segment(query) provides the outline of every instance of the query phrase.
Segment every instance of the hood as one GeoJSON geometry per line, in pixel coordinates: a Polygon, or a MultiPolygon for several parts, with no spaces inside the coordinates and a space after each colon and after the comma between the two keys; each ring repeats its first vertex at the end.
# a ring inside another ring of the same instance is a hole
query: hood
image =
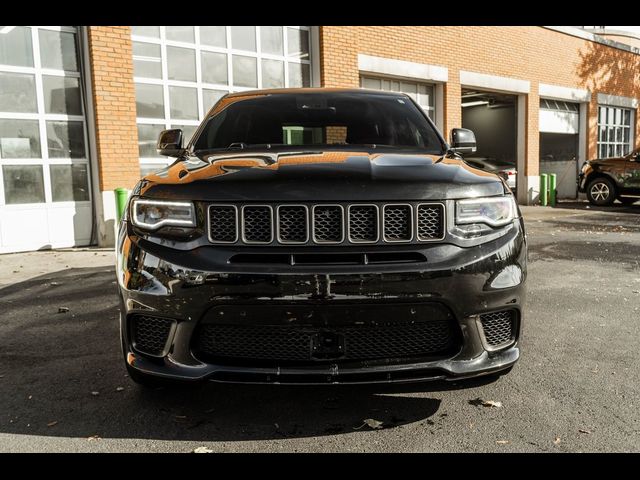
{"type": "Polygon", "coordinates": [[[138,194],[156,198],[210,201],[274,201],[278,202],[315,201],[379,201],[400,200],[409,201],[454,199],[505,194],[505,189],[501,180],[494,174],[476,169],[459,160],[430,155],[356,152],[352,151],[323,151],[325,152],[237,153],[178,161],[163,171],[148,175],[138,185],[138,194]]]}

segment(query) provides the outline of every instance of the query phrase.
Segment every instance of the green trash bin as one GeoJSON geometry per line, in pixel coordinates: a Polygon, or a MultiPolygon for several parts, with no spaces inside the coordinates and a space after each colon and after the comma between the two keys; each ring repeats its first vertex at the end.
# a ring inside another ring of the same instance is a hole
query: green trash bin
{"type": "Polygon", "coordinates": [[[540,189],[539,194],[540,204],[543,206],[547,206],[548,200],[548,175],[546,174],[541,174],[540,177],[540,189]]]}
{"type": "Polygon", "coordinates": [[[550,174],[549,177],[549,203],[552,207],[556,207],[557,185],[557,174],[550,174]]]}
{"type": "Polygon", "coordinates": [[[115,193],[117,219],[119,223],[126,207],[128,197],[128,190],[124,188],[116,188],[114,191],[115,193]]]}

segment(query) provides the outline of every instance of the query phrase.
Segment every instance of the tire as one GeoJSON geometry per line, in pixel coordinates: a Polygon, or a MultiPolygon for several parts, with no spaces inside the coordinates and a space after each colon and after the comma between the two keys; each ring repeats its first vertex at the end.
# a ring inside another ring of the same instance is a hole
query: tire
{"type": "Polygon", "coordinates": [[[639,198],[629,197],[619,197],[618,199],[622,204],[627,206],[630,205],[631,205],[640,200],[639,198]]]}
{"type": "Polygon", "coordinates": [[[610,179],[603,177],[598,177],[589,182],[586,192],[587,198],[591,204],[599,206],[607,206],[612,204],[616,198],[615,185],[610,179]]]}

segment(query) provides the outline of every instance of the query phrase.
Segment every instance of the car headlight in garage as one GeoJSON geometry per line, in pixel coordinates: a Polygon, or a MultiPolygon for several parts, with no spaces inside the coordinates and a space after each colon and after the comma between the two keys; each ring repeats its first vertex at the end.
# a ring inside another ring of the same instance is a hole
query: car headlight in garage
{"type": "Polygon", "coordinates": [[[517,217],[517,209],[513,195],[508,195],[499,197],[488,197],[460,200],[456,201],[455,224],[454,233],[464,238],[471,238],[486,235],[494,232],[496,227],[501,227],[509,224],[517,217]]]}
{"type": "Polygon", "coordinates": [[[164,226],[195,227],[196,223],[195,218],[195,210],[192,202],[181,202],[154,200],[135,199],[132,202],[130,217],[133,224],[142,228],[154,230],[164,226]]]}

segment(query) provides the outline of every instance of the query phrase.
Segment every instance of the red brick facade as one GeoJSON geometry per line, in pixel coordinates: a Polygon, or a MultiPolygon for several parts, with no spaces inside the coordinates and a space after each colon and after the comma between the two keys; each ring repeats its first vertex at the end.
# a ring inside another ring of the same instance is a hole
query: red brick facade
{"type": "Polygon", "coordinates": [[[137,135],[135,90],[133,79],[133,64],[130,26],[91,26],[88,31],[91,72],[91,84],[93,92],[93,105],[95,117],[96,144],[100,168],[100,191],[108,191],[118,187],[132,188],[139,177],[140,169],[138,155],[138,139],[137,135]]]}
{"type": "Polygon", "coordinates": [[[538,175],[538,113],[539,105],[538,84],[543,83],[573,88],[588,89],[591,93],[591,101],[588,110],[587,158],[594,158],[597,152],[597,93],[640,98],[640,55],[542,27],[494,27],[472,26],[457,27],[395,26],[321,26],[320,31],[321,59],[321,85],[329,87],[359,87],[358,54],[363,54],[432,65],[448,67],[448,80],[444,88],[444,115],[446,131],[461,126],[461,99],[460,70],[514,78],[531,81],[531,87],[526,99],[525,138],[526,175],[538,175]]]}

